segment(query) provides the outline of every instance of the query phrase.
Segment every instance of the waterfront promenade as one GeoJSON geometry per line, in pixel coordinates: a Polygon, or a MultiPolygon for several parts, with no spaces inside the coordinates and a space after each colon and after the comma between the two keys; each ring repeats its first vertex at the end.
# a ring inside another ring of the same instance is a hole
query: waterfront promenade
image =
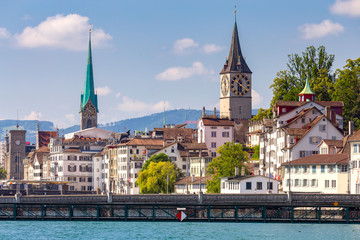
{"type": "Polygon", "coordinates": [[[285,194],[243,194],[225,195],[221,194],[185,195],[166,194],[150,195],[110,195],[73,195],[51,196],[12,196],[0,197],[0,219],[13,220],[35,219],[42,220],[93,220],[97,221],[104,220],[131,221],[178,221],[176,214],[182,211],[187,215],[185,221],[231,221],[235,222],[246,221],[273,222],[310,222],[325,223],[329,222],[348,223],[360,223],[360,195],[340,194],[293,194],[289,196],[285,194]]]}

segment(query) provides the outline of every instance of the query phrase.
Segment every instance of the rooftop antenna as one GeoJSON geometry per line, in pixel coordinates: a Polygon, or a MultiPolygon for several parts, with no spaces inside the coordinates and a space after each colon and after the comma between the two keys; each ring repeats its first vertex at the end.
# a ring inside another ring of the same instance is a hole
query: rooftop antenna
{"type": "Polygon", "coordinates": [[[164,102],[164,112],[163,123],[164,129],[165,127],[166,122],[165,113],[165,100],[164,102]]]}
{"type": "Polygon", "coordinates": [[[17,110],[17,126],[16,124],[17,131],[19,128],[19,123],[18,112],[18,108],[17,110]]]}

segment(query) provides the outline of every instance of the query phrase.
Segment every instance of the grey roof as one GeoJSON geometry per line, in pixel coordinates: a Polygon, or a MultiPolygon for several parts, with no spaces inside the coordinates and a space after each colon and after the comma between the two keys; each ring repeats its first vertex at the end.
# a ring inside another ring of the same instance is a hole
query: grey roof
{"type": "Polygon", "coordinates": [[[221,73],[232,72],[232,71],[244,73],[252,73],[247,64],[243,56],[241,51],[238,33],[236,21],[235,21],[232,38],[230,50],[228,59],[227,59],[221,72],[221,73]]]}

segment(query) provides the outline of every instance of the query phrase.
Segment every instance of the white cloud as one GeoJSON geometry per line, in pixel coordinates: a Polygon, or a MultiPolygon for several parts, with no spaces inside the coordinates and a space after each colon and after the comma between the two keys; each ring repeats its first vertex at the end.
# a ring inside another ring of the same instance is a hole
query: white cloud
{"type": "Polygon", "coordinates": [[[144,102],[137,100],[132,99],[126,96],[122,96],[122,102],[118,104],[117,109],[124,112],[134,112],[144,114],[154,113],[156,112],[163,111],[164,107],[164,103],[165,105],[165,109],[169,109],[171,107],[169,102],[167,101],[162,101],[155,103],[150,103],[144,102]]]}
{"type": "Polygon", "coordinates": [[[0,39],[5,39],[10,38],[11,34],[10,33],[6,28],[1,28],[0,26],[0,39]]]}
{"type": "Polygon", "coordinates": [[[202,49],[203,49],[203,51],[207,54],[209,54],[217,52],[222,51],[224,48],[215,44],[207,44],[205,45],[204,45],[202,49]]]}
{"type": "Polygon", "coordinates": [[[171,81],[175,81],[188,78],[194,75],[202,75],[213,74],[213,71],[206,69],[201,62],[194,62],[191,67],[185,68],[187,67],[175,67],[169,68],[162,72],[155,76],[157,80],[171,81]]]}
{"type": "Polygon", "coordinates": [[[360,0],[336,0],[336,2],[332,5],[330,9],[332,13],[337,14],[343,15],[347,15],[353,17],[360,17],[360,0]]]}
{"type": "Polygon", "coordinates": [[[118,98],[122,95],[121,94],[120,92],[116,94],[115,97],[118,98]]]}
{"type": "Polygon", "coordinates": [[[98,96],[106,96],[108,95],[113,91],[107,86],[103,87],[96,88],[96,92],[98,96]]]}
{"type": "Polygon", "coordinates": [[[328,35],[337,35],[342,32],[344,31],[344,27],[341,24],[337,23],[333,23],[333,22],[329,20],[325,20],[319,24],[305,24],[299,27],[299,29],[303,34],[303,38],[306,39],[322,38],[328,35]]]}
{"type": "Polygon", "coordinates": [[[188,49],[192,48],[197,47],[200,45],[197,43],[192,39],[188,38],[183,38],[185,39],[180,39],[175,41],[173,48],[174,52],[178,54],[182,54],[183,53],[188,49]]]}
{"type": "Polygon", "coordinates": [[[38,120],[42,117],[42,113],[40,112],[34,111],[30,111],[32,112],[28,115],[24,117],[24,120],[38,120]]]}
{"type": "Polygon", "coordinates": [[[77,120],[76,118],[75,120],[75,115],[73,114],[66,114],[65,117],[67,121],[68,119],[69,123],[70,124],[74,124],[78,123],[77,120]]]}
{"type": "MultiPolygon", "coordinates": [[[[79,50],[86,50],[88,46],[87,44],[88,38],[89,22],[89,18],[76,14],[71,14],[67,15],[56,15],[48,18],[35,27],[26,27],[21,34],[15,35],[15,41],[16,45],[26,48],[46,47],[53,48],[59,48],[78,51],[79,50]]],[[[94,46],[105,45],[112,37],[99,28],[93,28],[92,33],[92,45],[94,46]]]]}
{"type": "Polygon", "coordinates": [[[252,108],[256,108],[259,107],[263,100],[264,99],[263,96],[262,96],[257,92],[253,89],[251,90],[252,100],[252,108]]]}

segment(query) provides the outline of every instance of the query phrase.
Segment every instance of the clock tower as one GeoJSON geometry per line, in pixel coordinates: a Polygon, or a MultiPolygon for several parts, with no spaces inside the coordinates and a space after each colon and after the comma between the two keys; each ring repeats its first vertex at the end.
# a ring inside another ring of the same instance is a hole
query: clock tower
{"type": "Polygon", "coordinates": [[[229,55],[220,74],[220,118],[225,118],[239,120],[250,120],[252,115],[252,100],[251,93],[252,73],[247,64],[243,56],[241,51],[237,27],[235,16],[235,20],[229,55]]]}
{"type": "Polygon", "coordinates": [[[97,127],[97,118],[98,108],[97,95],[94,90],[93,70],[92,65],[91,42],[91,28],[89,31],[89,44],[88,51],[87,68],[85,84],[84,91],[82,95],[81,93],[80,114],[81,116],[80,129],[83,130],[88,128],[97,127]]]}

